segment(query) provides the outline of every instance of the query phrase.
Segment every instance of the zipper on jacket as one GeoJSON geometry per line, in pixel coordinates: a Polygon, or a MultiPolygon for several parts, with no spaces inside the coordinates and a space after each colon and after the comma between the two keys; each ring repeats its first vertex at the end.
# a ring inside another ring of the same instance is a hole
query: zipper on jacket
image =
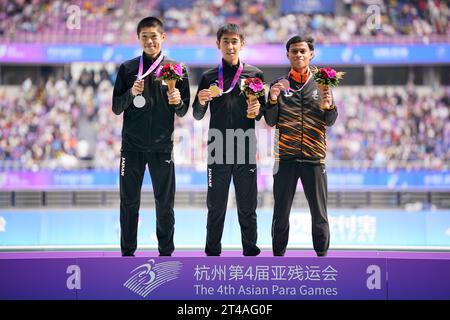
{"type": "MultiPolygon", "coordinates": [[[[148,132],[148,145],[149,149],[152,149],[152,139],[151,141],[152,133],[152,122],[153,116],[152,111],[153,109],[151,105],[150,107],[149,113],[148,132]]],[[[149,85],[148,89],[150,90],[153,81],[152,80],[152,76],[151,74],[148,81],[149,85]]],[[[150,91],[150,96],[151,96],[151,92],[150,91]]],[[[148,101],[151,102],[151,100],[148,101]]]]}
{"type": "Polygon", "coordinates": [[[300,148],[301,152],[300,157],[303,158],[303,144],[304,126],[304,111],[303,94],[304,93],[300,92],[301,104],[301,138],[300,142],[301,144],[300,148]]]}
{"type": "Polygon", "coordinates": [[[225,100],[227,104],[228,113],[228,117],[229,121],[226,121],[230,123],[229,124],[230,129],[233,129],[233,115],[232,104],[228,100],[230,99],[226,100],[225,100]]]}

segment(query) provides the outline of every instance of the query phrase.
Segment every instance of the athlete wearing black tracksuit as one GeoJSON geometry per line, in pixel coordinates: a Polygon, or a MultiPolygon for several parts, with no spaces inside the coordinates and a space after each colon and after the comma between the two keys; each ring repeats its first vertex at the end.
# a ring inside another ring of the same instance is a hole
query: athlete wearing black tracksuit
{"type": "MultiPolygon", "coordinates": [[[[120,163],[120,199],[121,247],[122,255],[126,256],[133,255],[137,247],[137,236],[141,189],[146,165],[150,172],[155,200],[158,247],[160,255],[170,255],[174,250],[173,238],[174,234],[174,212],[175,180],[174,165],[172,157],[173,142],[172,137],[174,129],[174,115],[181,117],[186,114],[190,101],[189,83],[187,75],[176,84],[182,99],[179,105],[172,105],[168,103],[167,86],[160,81],[156,80],[155,71],[145,78],[143,96],[146,100],[145,106],[141,108],[136,108],[133,103],[132,87],[137,75],[140,57],[125,62],[120,66],[114,88],[112,111],[118,115],[124,112],[123,119],[121,156],[120,163]]],[[[144,53],[144,70],[148,69],[159,56],[153,60],[144,53]]],[[[164,57],[162,64],[175,62],[164,57]]]]}
{"type": "MultiPolygon", "coordinates": [[[[221,254],[221,242],[228,199],[229,188],[232,177],[235,189],[239,223],[241,228],[241,236],[243,248],[243,254],[247,256],[254,256],[260,254],[260,249],[256,246],[257,238],[257,219],[256,215],[257,199],[256,143],[255,126],[255,119],[247,119],[247,106],[246,98],[239,88],[240,80],[231,92],[215,98],[203,107],[198,101],[198,91],[208,88],[218,80],[218,67],[207,71],[202,75],[193,107],[193,114],[195,119],[200,120],[204,117],[206,110],[210,107],[210,121],[208,137],[208,180],[207,203],[208,210],[207,229],[207,235],[205,253],[212,256],[221,254]],[[245,134],[245,141],[240,139],[245,134]],[[241,137],[236,139],[234,134],[241,137]]],[[[224,90],[228,90],[239,65],[231,65],[222,58],[224,82],[224,90]]],[[[263,72],[255,67],[244,63],[240,79],[244,79],[248,77],[258,77],[263,80],[263,72]]],[[[260,114],[255,118],[260,120],[265,100],[263,96],[259,100],[261,105],[260,114]]]]}
{"type": "Polygon", "coordinates": [[[305,195],[307,199],[312,217],[312,233],[314,249],[319,257],[326,255],[329,245],[330,234],[327,213],[327,179],[325,166],[326,144],[326,127],[334,124],[338,115],[337,110],[334,106],[328,110],[320,109],[321,94],[315,81],[311,78],[306,83],[299,83],[289,77],[290,87],[296,89],[303,87],[299,92],[281,93],[274,105],[268,100],[265,111],[265,120],[270,126],[274,126],[278,129],[275,145],[275,156],[274,185],[273,189],[275,202],[272,226],[272,236],[273,254],[277,256],[284,255],[288,241],[289,231],[289,216],[299,177],[302,183],[305,195]]]}

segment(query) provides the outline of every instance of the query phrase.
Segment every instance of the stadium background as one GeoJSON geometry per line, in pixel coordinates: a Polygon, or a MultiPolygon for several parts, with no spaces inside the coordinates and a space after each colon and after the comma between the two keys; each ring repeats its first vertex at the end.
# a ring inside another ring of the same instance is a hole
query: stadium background
{"type": "MultiPolygon", "coordinates": [[[[252,1],[203,0],[129,1],[0,1],[0,250],[106,249],[119,250],[119,210],[118,175],[122,119],[111,112],[112,89],[119,64],[140,54],[135,28],[141,18],[151,15],[162,17],[168,36],[162,51],[188,65],[193,99],[200,73],[221,61],[215,45],[215,31],[224,22],[239,23],[244,29],[247,38],[242,60],[262,68],[267,82],[289,71],[283,43],[294,34],[311,34],[316,40],[315,65],[333,67],[347,73],[340,87],[334,91],[339,114],[336,124],[328,130],[327,163],[329,186],[329,211],[332,239],[330,248],[409,249],[450,250],[450,30],[448,2],[435,0],[403,1],[292,0],[252,1]]],[[[177,248],[203,248],[206,232],[206,146],[208,119],[194,121],[191,108],[186,116],[176,120],[174,157],[177,170],[176,219],[175,243],[177,248]]],[[[270,230],[273,202],[271,190],[273,131],[262,121],[257,124],[258,144],[258,178],[259,192],[258,219],[259,245],[270,249],[270,230]]],[[[290,248],[312,248],[310,214],[300,186],[291,215],[290,248]]],[[[142,196],[138,248],[156,248],[154,201],[147,172],[142,196]]],[[[233,192],[231,192],[222,244],[227,248],[240,248],[240,235],[233,192]]]]}

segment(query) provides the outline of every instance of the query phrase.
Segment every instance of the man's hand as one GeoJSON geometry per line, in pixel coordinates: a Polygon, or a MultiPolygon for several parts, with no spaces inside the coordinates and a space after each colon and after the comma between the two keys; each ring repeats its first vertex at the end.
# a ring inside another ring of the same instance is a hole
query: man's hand
{"type": "Polygon", "coordinates": [[[270,89],[269,94],[269,103],[277,101],[278,98],[281,92],[284,88],[283,84],[279,83],[275,83],[270,89]]]}
{"type": "Polygon", "coordinates": [[[169,104],[174,105],[179,105],[181,101],[181,95],[178,89],[179,88],[176,88],[169,92],[168,93],[168,99],[169,104]]]}
{"type": "Polygon", "coordinates": [[[136,80],[134,83],[132,89],[131,87],[131,92],[133,96],[136,96],[140,94],[144,91],[144,80],[142,79],[140,80],[136,80]]]}
{"type": "Polygon", "coordinates": [[[333,103],[331,92],[331,90],[329,86],[325,86],[323,92],[322,100],[321,104],[321,108],[326,110],[331,109],[331,107],[333,103]]]}
{"type": "Polygon", "coordinates": [[[259,113],[261,104],[260,106],[260,104],[259,100],[255,98],[251,99],[247,99],[248,108],[247,109],[247,114],[250,115],[254,115],[255,118],[259,113]]]}
{"type": "Polygon", "coordinates": [[[199,101],[199,103],[203,106],[205,106],[207,103],[208,102],[212,100],[212,95],[210,90],[208,89],[204,89],[200,91],[199,92],[197,96],[199,101]]]}

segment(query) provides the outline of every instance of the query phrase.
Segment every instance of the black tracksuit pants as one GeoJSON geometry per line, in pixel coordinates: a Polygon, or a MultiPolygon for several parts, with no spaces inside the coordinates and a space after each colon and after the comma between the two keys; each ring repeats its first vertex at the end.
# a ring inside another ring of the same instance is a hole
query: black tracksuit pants
{"type": "Polygon", "coordinates": [[[141,190],[146,166],[148,166],[150,172],[155,200],[156,216],[156,231],[158,242],[158,250],[161,255],[170,255],[174,250],[174,212],[175,180],[174,165],[172,160],[171,153],[122,151],[120,161],[120,214],[121,236],[121,247],[122,255],[132,255],[135,251],[137,247],[137,238],[138,222],[141,194],[141,190]]]}
{"type": "Polygon", "coordinates": [[[254,256],[260,254],[260,249],[256,246],[257,238],[257,218],[256,214],[257,200],[257,172],[255,164],[212,164],[208,166],[208,181],[207,204],[208,209],[207,228],[207,235],[205,251],[206,255],[220,255],[221,251],[221,240],[223,231],[228,199],[230,182],[232,177],[234,184],[237,204],[238,218],[241,230],[241,237],[243,249],[243,254],[247,256],[254,256]]]}
{"type": "Polygon", "coordinates": [[[312,218],[312,230],[313,246],[318,255],[325,255],[329,247],[330,235],[327,214],[327,179],[325,167],[324,165],[305,162],[285,162],[281,161],[277,163],[279,167],[275,168],[273,193],[275,202],[272,226],[272,245],[274,255],[284,255],[288,243],[289,231],[289,217],[299,177],[302,183],[305,195],[308,202],[312,218]]]}

